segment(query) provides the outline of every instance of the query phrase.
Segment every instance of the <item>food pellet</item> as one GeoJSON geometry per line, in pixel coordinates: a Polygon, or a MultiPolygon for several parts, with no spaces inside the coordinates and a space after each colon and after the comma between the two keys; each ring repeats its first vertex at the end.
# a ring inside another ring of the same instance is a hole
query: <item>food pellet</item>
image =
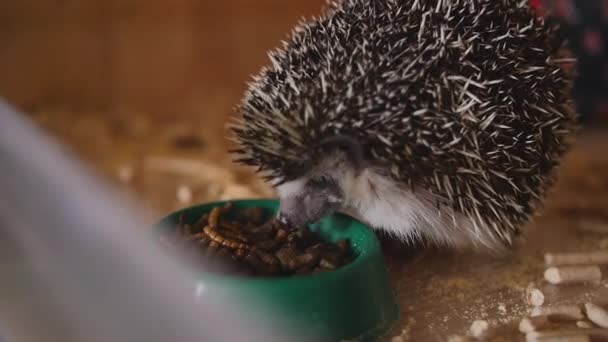
{"type": "Polygon", "coordinates": [[[192,190],[187,186],[183,185],[178,187],[176,196],[179,202],[183,204],[187,204],[191,202],[192,200],[193,195],[192,194],[192,190]]]}
{"type": "Polygon", "coordinates": [[[588,319],[595,324],[603,328],[608,328],[608,311],[601,307],[593,303],[585,303],[585,309],[588,319]]]}
{"type": "Polygon", "coordinates": [[[533,317],[540,316],[545,316],[551,321],[578,321],[584,319],[584,315],[580,306],[576,305],[557,305],[553,306],[542,306],[536,307],[532,310],[530,315],[533,317]]]}
{"type": "Polygon", "coordinates": [[[549,268],[545,271],[544,276],[545,280],[550,283],[555,285],[559,284],[563,284],[583,282],[594,282],[602,280],[602,274],[600,268],[594,265],[595,266],[574,266],[552,267],[549,268]]]}
{"type": "Polygon", "coordinates": [[[529,342],[592,342],[589,336],[581,332],[573,333],[569,334],[560,332],[532,332],[527,334],[526,335],[526,341],[529,342]]]}
{"type": "Polygon", "coordinates": [[[527,300],[528,304],[535,306],[539,306],[543,305],[544,301],[544,295],[539,289],[535,288],[531,288],[526,291],[527,296],[527,300]]]}
{"type": "Polygon", "coordinates": [[[583,329],[588,329],[593,328],[593,324],[587,321],[578,321],[577,323],[576,321],[576,326],[583,329]]]}
{"type": "Polygon", "coordinates": [[[608,337],[608,330],[597,328],[585,329],[583,330],[575,328],[546,331],[535,331],[526,334],[526,341],[581,341],[604,340],[608,337]]]}
{"type": "Polygon", "coordinates": [[[533,317],[528,317],[524,318],[520,321],[519,328],[519,332],[526,333],[539,330],[549,325],[550,324],[549,320],[547,316],[535,316],[533,317]]]}
{"type": "Polygon", "coordinates": [[[556,254],[549,253],[545,254],[545,261],[546,265],[551,266],[562,266],[585,265],[597,265],[608,264],[608,251],[594,251],[596,252],[578,253],[554,253],[556,254]]]}
{"type": "Polygon", "coordinates": [[[577,228],[582,231],[593,233],[602,234],[608,234],[608,223],[606,222],[601,221],[597,220],[590,220],[586,219],[588,220],[582,220],[578,222],[577,228]]]}
{"type": "Polygon", "coordinates": [[[472,324],[470,328],[470,332],[473,337],[477,338],[481,338],[485,336],[488,331],[489,327],[488,323],[486,321],[482,320],[477,320],[472,323],[472,324]]]}

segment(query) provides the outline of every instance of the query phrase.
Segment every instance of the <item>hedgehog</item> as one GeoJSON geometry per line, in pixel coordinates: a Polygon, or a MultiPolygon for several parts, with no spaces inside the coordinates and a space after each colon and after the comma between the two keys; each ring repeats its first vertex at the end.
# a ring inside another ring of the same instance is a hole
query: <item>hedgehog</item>
{"type": "Polygon", "coordinates": [[[343,213],[403,241],[502,250],[510,247],[541,206],[548,190],[555,182],[555,175],[577,123],[570,96],[572,75],[560,67],[560,54],[567,45],[557,24],[537,17],[522,0],[341,0],[328,3],[322,15],[299,23],[280,47],[269,53],[270,62],[250,83],[229,125],[238,146],[231,150],[238,164],[255,168],[259,175],[276,189],[280,203],[277,217],[295,227],[317,222],[328,214],[343,213]]]}

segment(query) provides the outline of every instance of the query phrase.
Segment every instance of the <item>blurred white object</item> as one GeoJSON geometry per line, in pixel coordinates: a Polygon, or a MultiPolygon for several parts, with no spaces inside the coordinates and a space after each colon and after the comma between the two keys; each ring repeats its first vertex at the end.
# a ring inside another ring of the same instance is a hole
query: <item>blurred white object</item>
{"type": "Polygon", "coordinates": [[[192,191],[190,187],[185,185],[181,185],[177,188],[176,195],[176,196],[178,200],[181,204],[188,204],[192,202],[193,196],[192,191]]]}
{"type": "Polygon", "coordinates": [[[245,308],[216,298],[217,292],[205,284],[195,284],[192,272],[176,259],[159,252],[136,213],[141,212],[104,184],[89,176],[82,167],[62,154],[59,148],[40,134],[9,106],[0,101],[0,260],[0,319],[15,341],[159,342],[242,341],[289,341],[293,339],[279,333],[278,326],[270,321],[261,322],[260,308],[245,308]]]}
{"type": "Polygon", "coordinates": [[[119,167],[117,172],[119,180],[123,183],[127,184],[131,182],[133,178],[134,174],[133,166],[129,165],[123,165],[119,167]]]}

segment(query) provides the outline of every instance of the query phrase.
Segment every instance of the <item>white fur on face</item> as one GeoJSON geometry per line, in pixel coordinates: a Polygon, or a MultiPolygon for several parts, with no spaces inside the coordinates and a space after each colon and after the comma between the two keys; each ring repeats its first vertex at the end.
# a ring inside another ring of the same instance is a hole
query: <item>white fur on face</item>
{"type": "Polygon", "coordinates": [[[294,196],[301,192],[304,185],[306,181],[303,177],[290,182],[286,182],[282,184],[276,188],[279,198],[285,198],[289,197],[294,196]]]}
{"type": "MultiPolygon", "coordinates": [[[[405,241],[414,241],[423,238],[439,245],[446,245],[458,248],[472,247],[477,248],[483,247],[493,250],[501,250],[504,244],[491,233],[491,227],[475,225],[472,220],[461,214],[452,212],[449,208],[438,210],[435,205],[431,194],[427,193],[421,189],[414,192],[408,189],[404,189],[401,184],[371,169],[365,169],[359,172],[352,170],[342,170],[340,176],[334,176],[339,183],[344,194],[344,206],[341,211],[365,223],[375,229],[383,230],[405,241]]],[[[306,181],[306,177],[283,184],[277,188],[280,197],[284,198],[301,192],[306,181]]]]}
{"type": "Polygon", "coordinates": [[[420,188],[414,192],[408,189],[404,189],[401,184],[370,169],[366,169],[357,176],[346,177],[342,178],[342,183],[346,204],[344,212],[354,217],[376,229],[381,229],[405,241],[411,241],[423,238],[440,245],[447,245],[460,248],[469,247],[483,247],[496,250],[501,248],[502,242],[498,241],[491,232],[490,227],[481,227],[475,225],[472,220],[459,213],[454,213],[449,209],[438,210],[431,195],[420,188]]]}

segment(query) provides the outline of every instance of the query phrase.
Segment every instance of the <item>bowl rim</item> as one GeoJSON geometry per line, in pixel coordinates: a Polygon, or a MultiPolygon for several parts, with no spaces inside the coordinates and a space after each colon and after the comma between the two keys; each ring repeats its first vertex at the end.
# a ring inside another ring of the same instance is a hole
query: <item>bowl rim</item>
{"type": "MultiPolygon", "coordinates": [[[[261,285],[266,284],[284,284],[297,283],[301,286],[307,283],[311,284],[320,282],[333,281],[351,272],[355,272],[358,268],[363,267],[370,261],[381,257],[381,249],[379,241],[373,232],[370,227],[350,216],[342,213],[336,213],[326,218],[327,219],[338,217],[349,222],[349,232],[356,234],[360,234],[363,245],[350,244],[353,249],[355,256],[354,260],[343,266],[334,270],[308,275],[301,275],[265,277],[250,277],[238,275],[224,275],[202,270],[195,270],[195,275],[198,280],[211,281],[217,283],[225,282],[244,281],[261,285]]],[[[165,215],[154,224],[155,231],[161,235],[166,230],[175,228],[165,223],[171,219],[189,211],[202,210],[208,212],[207,208],[211,208],[229,203],[240,204],[262,207],[265,209],[269,209],[275,212],[278,207],[278,200],[274,199],[251,199],[242,199],[222,200],[206,202],[193,205],[176,210],[165,215]]]]}

